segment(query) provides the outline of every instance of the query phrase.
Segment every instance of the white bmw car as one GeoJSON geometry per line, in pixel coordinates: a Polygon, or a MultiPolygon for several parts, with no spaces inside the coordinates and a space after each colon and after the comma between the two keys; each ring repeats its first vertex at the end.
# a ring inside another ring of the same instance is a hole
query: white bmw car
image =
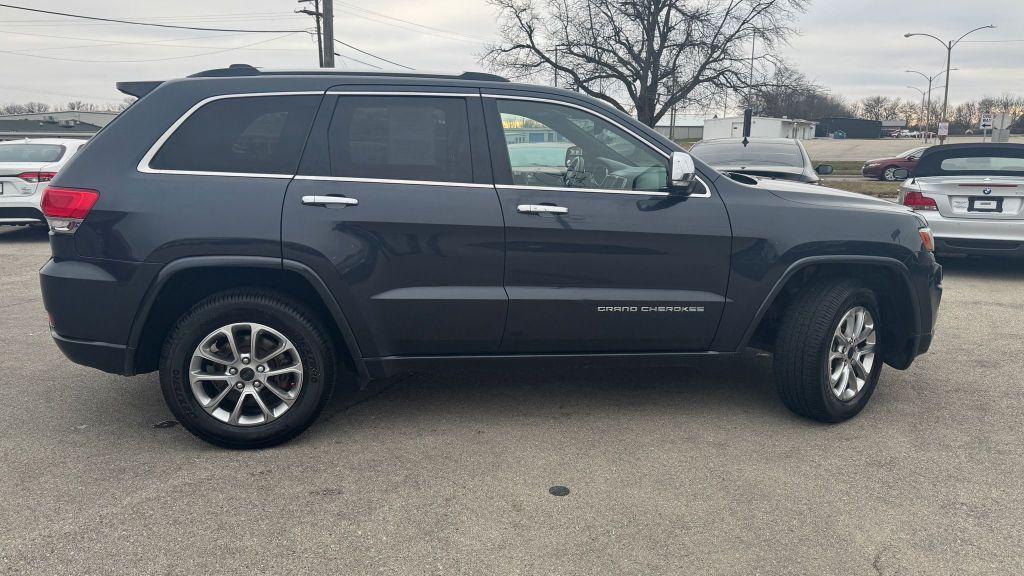
{"type": "Polygon", "coordinates": [[[41,211],[40,203],[43,190],[61,167],[69,160],[86,141],[78,139],[26,139],[10,141],[0,141],[0,225],[45,224],[45,219],[41,211]]]}
{"type": "Polygon", "coordinates": [[[936,252],[948,254],[1024,256],[1024,145],[1003,143],[970,143],[936,146],[927,149],[920,158],[911,178],[902,184],[897,201],[912,208],[927,220],[934,235],[936,252]]]}

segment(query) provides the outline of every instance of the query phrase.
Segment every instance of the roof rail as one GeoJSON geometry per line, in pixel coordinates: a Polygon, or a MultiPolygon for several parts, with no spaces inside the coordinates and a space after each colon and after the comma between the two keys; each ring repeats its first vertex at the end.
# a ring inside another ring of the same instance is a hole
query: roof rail
{"type": "Polygon", "coordinates": [[[507,78],[498,75],[482,72],[440,73],[436,72],[400,71],[357,71],[329,69],[259,69],[247,64],[233,64],[226,68],[214,69],[198,72],[189,76],[190,78],[203,77],[231,77],[265,75],[315,75],[350,76],[444,78],[481,81],[510,82],[507,78]]]}

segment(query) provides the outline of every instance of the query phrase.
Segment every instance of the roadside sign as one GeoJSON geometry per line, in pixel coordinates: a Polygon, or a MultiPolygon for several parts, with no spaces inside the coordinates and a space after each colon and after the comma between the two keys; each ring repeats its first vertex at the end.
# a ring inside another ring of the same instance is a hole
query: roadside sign
{"type": "Polygon", "coordinates": [[[989,113],[985,113],[981,116],[980,129],[987,130],[993,128],[993,116],[989,113]]]}
{"type": "Polygon", "coordinates": [[[948,122],[938,122],[938,136],[943,137],[947,137],[949,132],[949,126],[948,122]]]}

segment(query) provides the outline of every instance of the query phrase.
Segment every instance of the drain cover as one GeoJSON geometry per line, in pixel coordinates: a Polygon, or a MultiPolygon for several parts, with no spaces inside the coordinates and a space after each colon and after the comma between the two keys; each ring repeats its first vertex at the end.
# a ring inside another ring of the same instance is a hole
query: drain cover
{"type": "Polygon", "coordinates": [[[561,497],[562,496],[566,496],[570,493],[570,489],[565,486],[551,486],[548,491],[552,495],[561,497]]]}

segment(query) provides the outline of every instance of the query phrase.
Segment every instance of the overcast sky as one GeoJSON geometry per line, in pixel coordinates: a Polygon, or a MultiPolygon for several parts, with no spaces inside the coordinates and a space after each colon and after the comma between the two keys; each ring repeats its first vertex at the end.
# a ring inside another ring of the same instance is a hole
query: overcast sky
{"type": "MultiPolygon", "coordinates": [[[[904,32],[921,31],[954,38],[973,27],[994,23],[1000,28],[975,33],[968,40],[1018,40],[1014,42],[965,42],[954,50],[950,101],[955,102],[1008,91],[1024,95],[1024,0],[815,0],[796,24],[800,32],[785,55],[814,81],[852,99],[875,94],[919,98],[907,85],[922,85],[923,79],[903,72],[910,67],[931,74],[944,67],[945,50],[931,38],[903,38],[904,32]]],[[[316,65],[315,40],[306,34],[233,34],[164,29],[92,22],[0,8],[0,103],[31,100],[60,104],[70,99],[117,103],[121,98],[113,84],[120,80],[166,79],[237,62],[274,67],[312,67],[316,65]],[[260,42],[247,48],[230,49],[260,42]]],[[[495,14],[485,0],[385,0],[340,2],[336,0],[336,37],[362,49],[413,68],[433,70],[479,70],[477,59],[483,42],[494,39],[495,14]],[[385,17],[397,18],[432,28],[422,28],[385,17]]],[[[294,14],[296,0],[179,0],[159,3],[122,0],[9,0],[15,4],[58,11],[206,27],[294,30],[312,27],[312,18],[294,14]]],[[[344,55],[388,68],[393,66],[341,46],[344,55]]],[[[367,67],[342,57],[337,64],[354,70],[367,67]]]]}

